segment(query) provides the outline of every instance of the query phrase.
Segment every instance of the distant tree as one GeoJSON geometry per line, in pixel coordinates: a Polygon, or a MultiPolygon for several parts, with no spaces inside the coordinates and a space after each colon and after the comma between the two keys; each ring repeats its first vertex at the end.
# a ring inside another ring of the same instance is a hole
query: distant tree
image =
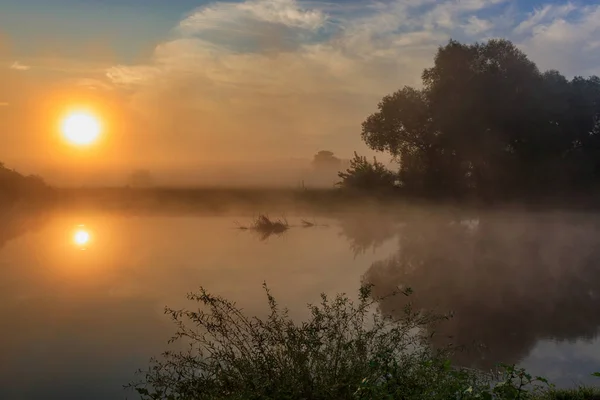
{"type": "Polygon", "coordinates": [[[3,163],[0,163],[0,205],[5,206],[20,200],[43,200],[49,193],[49,188],[41,177],[34,175],[25,176],[14,170],[6,167],[3,163]]]}
{"type": "Polygon", "coordinates": [[[148,187],[153,185],[153,178],[151,174],[148,170],[143,169],[139,169],[132,172],[129,179],[129,184],[133,187],[148,187]]]}
{"type": "Polygon", "coordinates": [[[339,169],[342,163],[340,159],[334,156],[333,152],[325,150],[321,150],[315,155],[312,163],[315,168],[320,169],[325,169],[329,170],[334,169],[339,169]]]}
{"type": "Polygon", "coordinates": [[[503,195],[534,195],[577,190],[589,190],[597,186],[600,178],[600,79],[576,77],[570,81],[555,71],[541,73],[533,62],[510,42],[505,40],[492,40],[482,44],[464,45],[452,40],[438,50],[432,67],[423,71],[423,89],[406,87],[382,99],[377,110],[362,123],[362,138],[370,148],[392,154],[401,163],[399,178],[406,190],[432,195],[452,195],[473,194],[483,197],[495,197],[503,195]]]}
{"type": "Polygon", "coordinates": [[[350,162],[350,167],[344,172],[339,172],[338,175],[342,180],[337,185],[344,189],[349,189],[365,191],[374,191],[389,190],[394,188],[397,179],[397,175],[388,169],[374,157],[373,163],[369,162],[366,157],[358,155],[355,151],[354,157],[350,162]]]}

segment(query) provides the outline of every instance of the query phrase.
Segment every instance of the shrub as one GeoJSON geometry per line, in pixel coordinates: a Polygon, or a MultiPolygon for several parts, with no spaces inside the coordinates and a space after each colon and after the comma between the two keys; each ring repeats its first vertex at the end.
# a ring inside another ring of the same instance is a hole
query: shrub
{"type": "Polygon", "coordinates": [[[350,167],[344,172],[339,172],[338,175],[342,180],[337,184],[340,188],[361,191],[388,191],[395,188],[398,176],[386,168],[385,165],[377,161],[376,157],[371,164],[366,157],[358,155],[355,151],[354,157],[350,162],[350,167]]]}
{"type": "MultiPolygon", "coordinates": [[[[378,299],[372,300],[371,286],[361,287],[357,302],[343,294],[331,299],[323,294],[319,305],[309,305],[310,319],[298,324],[289,317],[287,308],[281,309],[264,284],[270,311],[266,318],[248,317],[233,303],[221,297],[212,295],[202,288],[196,293],[189,294],[188,298],[201,306],[196,310],[165,310],[177,324],[178,330],[172,341],[183,340],[190,346],[186,352],[165,352],[162,358],[152,360],[150,368],[143,373],[140,380],[129,385],[145,399],[390,399],[526,399],[534,393],[526,390],[544,380],[529,376],[523,371],[510,366],[502,369],[499,378],[474,371],[453,367],[448,360],[452,349],[434,350],[428,345],[427,328],[448,317],[413,310],[409,302],[398,319],[383,315],[374,307],[378,299]]],[[[410,289],[390,294],[410,296],[410,289]]]]}

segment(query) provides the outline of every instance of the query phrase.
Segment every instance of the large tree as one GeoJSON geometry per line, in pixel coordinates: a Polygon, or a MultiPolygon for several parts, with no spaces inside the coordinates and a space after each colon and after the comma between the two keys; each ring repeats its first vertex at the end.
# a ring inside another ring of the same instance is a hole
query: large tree
{"type": "Polygon", "coordinates": [[[598,77],[567,79],[555,71],[541,72],[526,55],[507,40],[492,40],[485,43],[467,45],[452,41],[438,50],[432,67],[422,73],[423,86],[419,89],[405,87],[382,99],[376,112],[362,123],[362,138],[372,149],[389,152],[401,162],[400,181],[406,189],[426,194],[443,195],[457,195],[472,193],[485,197],[513,194],[543,194],[559,190],[588,189],[597,184],[600,173],[600,123],[600,81],[598,77]]]}

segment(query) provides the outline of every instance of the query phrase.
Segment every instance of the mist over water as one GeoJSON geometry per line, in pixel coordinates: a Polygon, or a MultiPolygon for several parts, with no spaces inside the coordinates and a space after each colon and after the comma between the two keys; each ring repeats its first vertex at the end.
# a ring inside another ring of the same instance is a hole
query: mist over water
{"type": "MultiPolygon", "coordinates": [[[[510,364],[523,362],[540,341],[567,342],[593,340],[597,335],[600,324],[600,302],[599,235],[600,219],[593,214],[558,213],[484,212],[474,221],[458,221],[446,216],[435,216],[413,219],[399,229],[398,250],[393,256],[373,263],[363,276],[364,281],[375,284],[376,293],[382,294],[396,286],[415,288],[415,295],[411,299],[417,307],[455,313],[453,318],[441,327],[432,339],[435,344],[452,343],[466,348],[457,354],[456,361],[462,365],[486,369],[494,367],[499,361],[510,364]]],[[[400,311],[402,298],[396,297],[381,303],[383,312],[394,314],[400,311]]],[[[586,376],[590,373],[569,368],[565,373],[586,376]]],[[[575,376],[563,377],[563,383],[575,376]]],[[[584,363],[579,368],[590,367],[584,363]]]]}
{"type": "MultiPolygon", "coordinates": [[[[306,317],[305,303],[317,301],[320,292],[355,294],[361,283],[374,283],[376,296],[399,287],[411,287],[416,293],[410,297],[416,307],[454,313],[454,318],[440,327],[431,340],[434,345],[453,343],[466,347],[455,356],[459,364],[487,369],[499,362],[522,364],[536,374],[546,375],[560,386],[591,382],[588,378],[600,361],[597,336],[600,320],[599,217],[592,213],[560,212],[484,211],[416,206],[353,206],[330,211],[317,207],[295,207],[286,202],[241,207],[239,203],[200,213],[173,206],[167,209],[112,207],[110,201],[78,202],[43,211],[7,213],[0,231],[0,318],[5,328],[0,341],[0,399],[28,399],[46,395],[66,399],[125,398],[122,386],[132,380],[135,369],[146,367],[149,358],[168,348],[167,341],[176,329],[162,312],[165,305],[175,308],[188,305],[184,294],[202,287],[236,301],[251,315],[266,312],[266,302],[260,286],[266,280],[281,304],[288,306],[298,321],[306,317]],[[271,217],[285,217],[291,226],[285,233],[264,238],[235,224],[250,224],[254,215],[271,208],[271,217]],[[84,247],[73,236],[82,229],[90,235],[84,247]],[[304,227],[301,220],[314,221],[316,226],[304,227]]],[[[402,297],[381,302],[382,312],[394,315],[404,305],[402,297]]]]}

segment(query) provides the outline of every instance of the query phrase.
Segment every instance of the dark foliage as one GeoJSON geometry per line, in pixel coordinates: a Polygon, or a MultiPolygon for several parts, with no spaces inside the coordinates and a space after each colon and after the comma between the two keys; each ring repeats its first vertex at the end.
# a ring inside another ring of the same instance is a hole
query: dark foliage
{"type": "MultiPolygon", "coordinates": [[[[129,385],[145,400],[221,399],[296,399],[335,400],[434,399],[493,400],[534,399],[546,394],[545,379],[532,376],[512,366],[502,366],[496,375],[452,367],[447,358],[450,349],[434,352],[428,345],[427,328],[446,318],[413,309],[409,304],[404,307],[402,316],[396,319],[384,316],[375,309],[369,284],[360,288],[357,302],[344,295],[339,295],[332,299],[323,294],[321,304],[309,305],[310,315],[307,321],[298,324],[289,317],[287,309],[281,309],[265,285],[270,313],[263,319],[248,316],[234,303],[224,298],[212,295],[203,289],[187,296],[200,307],[190,310],[166,310],[179,327],[173,340],[181,340],[190,344],[187,352],[165,352],[162,358],[154,359],[149,369],[143,372],[140,380],[129,385]]],[[[411,291],[406,289],[391,296],[409,296],[411,291]]]]}
{"type": "Polygon", "coordinates": [[[393,172],[389,170],[381,163],[374,158],[373,164],[369,162],[366,157],[358,155],[355,151],[354,157],[350,162],[350,167],[344,172],[339,172],[338,176],[342,179],[338,184],[341,188],[346,189],[374,192],[386,191],[394,188],[397,177],[393,172]]]}
{"type": "Polygon", "coordinates": [[[333,152],[325,150],[321,150],[315,155],[312,163],[314,167],[320,170],[335,169],[339,169],[342,163],[341,159],[336,157],[333,152]]]}
{"type": "Polygon", "coordinates": [[[5,167],[3,163],[0,163],[0,206],[8,206],[20,201],[38,202],[46,199],[49,193],[49,188],[41,177],[34,175],[25,176],[12,169],[5,167]]]}
{"type": "Polygon", "coordinates": [[[590,193],[597,189],[600,176],[600,77],[567,79],[556,71],[541,72],[533,62],[510,42],[505,40],[492,40],[486,43],[467,45],[452,41],[438,50],[432,67],[422,72],[423,89],[406,87],[382,99],[378,106],[378,111],[367,118],[362,124],[362,137],[370,148],[391,153],[401,164],[399,178],[402,185],[409,192],[433,196],[473,196],[484,199],[514,197],[532,197],[571,193],[590,193]]]}

